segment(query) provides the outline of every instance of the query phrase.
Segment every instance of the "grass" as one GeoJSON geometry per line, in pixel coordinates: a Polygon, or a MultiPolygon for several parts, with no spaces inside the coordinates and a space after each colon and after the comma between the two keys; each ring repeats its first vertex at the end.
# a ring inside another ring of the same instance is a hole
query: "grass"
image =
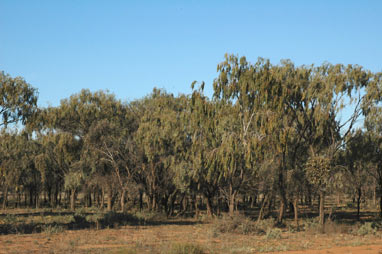
{"type": "Polygon", "coordinates": [[[114,254],[145,253],[163,254],[202,253],[242,254],[247,253],[294,250],[321,249],[330,246],[351,246],[355,247],[373,243],[382,244],[381,233],[382,220],[376,220],[359,223],[348,223],[344,221],[328,222],[321,228],[316,219],[304,218],[300,219],[300,228],[296,228],[291,220],[286,220],[284,226],[280,228],[276,227],[273,218],[257,222],[247,216],[240,214],[230,217],[226,215],[201,222],[196,219],[185,218],[171,219],[164,218],[161,214],[157,215],[150,213],[123,214],[114,212],[108,213],[98,211],[81,210],[74,214],[67,211],[49,211],[26,213],[15,213],[7,215],[0,215],[0,230],[8,227],[9,231],[3,231],[0,235],[0,243],[8,253],[28,253],[27,250],[33,250],[37,253],[106,253],[114,254]],[[24,229],[33,226],[35,231],[27,231],[34,234],[20,234],[24,229]],[[20,249],[20,244],[26,247],[20,249]],[[99,226],[98,231],[96,226],[97,222],[99,226]]]}

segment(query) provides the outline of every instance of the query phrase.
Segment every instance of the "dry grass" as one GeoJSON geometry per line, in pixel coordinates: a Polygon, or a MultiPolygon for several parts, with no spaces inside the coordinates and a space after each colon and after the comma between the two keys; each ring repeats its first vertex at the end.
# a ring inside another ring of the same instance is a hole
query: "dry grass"
{"type": "MultiPolygon", "coordinates": [[[[258,224],[246,217],[242,216],[232,218],[226,217],[201,222],[193,219],[165,219],[159,216],[155,221],[147,220],[145,216],[152,218],[156,216],[142,215],[139,220],[145,223],[130,225],[121,224],[117,226],[98,230],[92,229],[67,230],[59,227],[50,226],[55,222],[51,215],[44,216],[40,214],[32,216],[11,216],[7,218],[0,216],[0,223],[21,223],[22,221],[47,222],[45,230],[39,233],[27,234],[16,234],[0,235],[0,253],[47,253],[51,254],[70,253],[99,253],[122,254],[147,253],[160,254],[168,253],[173,254],[188,253],[192,254],[211,253],[234,254],[280,252],[300,250],[306,252],[310,250],[317,250],[331,248],[338,246],[349,246],[353,248],[368,244],[378,244],[382,246],[381,232],[377,230],[377,224],[359,224],[351,225],[331,222],[327,223],[323,229],[319,227],[315,220],[307,219],[301,221],[301,231],[294,231],[293,227],[273,228],[274,220],[265,220],[258,224]]],[[[108,214],[106,218],[112,225],[118,219],[119,215],[108,214]]],[[[57,219],[66,222],[68,214],[57,215],[57,219]]],[[[76,216],[84,217],[80,213],[76,216]]]]}

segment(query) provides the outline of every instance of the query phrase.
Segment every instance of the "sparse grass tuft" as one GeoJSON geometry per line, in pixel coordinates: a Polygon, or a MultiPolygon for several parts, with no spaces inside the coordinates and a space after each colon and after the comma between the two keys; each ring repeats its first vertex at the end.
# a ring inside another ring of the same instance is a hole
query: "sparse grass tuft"
{"type": "Polygon", "coordinates": [[[166,251],[161,253],[165,254],[202,254],[206,253],[204,249],[200,246],[195,244],[185,243],[177,243],[171,245],[168,250],[164,250],[166,251]]]}
{"type": "Polygon", "coordinates": [[[266,233],[266,239],[281,239],[281,233],[282,233],[281,229],[277,228],[268,228],[267,232],[266,233]]]}
{"type": "Polygon", "coordinates": [[[60,226],[56,225],[43,225],[42,228],[42,232],[44,232],[46,234],[55,234],[60,233],[64,231],[64,228],[60,226]]]}

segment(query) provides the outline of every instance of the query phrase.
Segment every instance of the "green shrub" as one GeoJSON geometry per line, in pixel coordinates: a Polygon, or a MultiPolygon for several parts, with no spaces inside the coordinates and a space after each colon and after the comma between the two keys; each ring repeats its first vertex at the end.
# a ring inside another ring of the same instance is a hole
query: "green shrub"
{"type": "Polygon", "coordinates": [[[205,253],[204,249],[201,246],[193,244],[187,243],[178,243],[171,245],[168,249],[161,253],[166,254],[201,254],[205,253]]]}
{"type": "Polygon", "coordinates": [[[368,222],[364,224],[358,229],[357,234],[363,236],[371,234],[375,234],[377,231],[377,230],[373,225],[373,223],[369,222],[368,222]]]}
{"type": "Polygon", "coordinates": [[[47,234],[53,234],[60,233],[64,231],[63,227],[56,225],[43,225],[42,228],[42,232],[46,233],[47,234]]]}
{"type": "Polygon", "coordinates": [[[256,228],[258,233],[265,234],[269,229],[274,227],[276,223],[274,219],[272,218],[267,218],[269,219],[264,219],[256,222],[256,228]]]}
{"type": "Polygon", "coordinates": [[[4,218],[3,220],[5,224],[8,224],[13,225],[17,223],[17,216],[16,216],[13,214],[7,214],[4,218]]]}
{"type": "Polygon", "coordinates": [[[318,229],[319,230],[322,231],[322,227],[319,222],[319,218],[309,218],[304,220],[303,221],[302,225],[304,229],[304,230],[312,233],[316,233],[318,229]]]}
{"type": "Polygon", "coordinates": [[[212,223],[212,230],[214,234],[219,233],[233,233],[246,234],[257,233],[256,223],[250,219],[240,214],[236,214],[235,216],[231,217],[227,215],[223,215],[222,217],[214,219],[212,223]]]}
{"type": "Polygon", "coordinates": [[[282,233],[281,229],[277,228],[268,228],[267,232],[266,233],[266,238],[269,239],[281,239],[281,233],[282,233]]]}

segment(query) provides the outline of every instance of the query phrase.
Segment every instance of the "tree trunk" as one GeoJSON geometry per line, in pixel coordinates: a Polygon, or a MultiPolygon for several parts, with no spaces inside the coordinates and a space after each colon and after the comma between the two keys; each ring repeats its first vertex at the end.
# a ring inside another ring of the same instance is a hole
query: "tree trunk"
{"type": "Polygon", "coordinates": [[[236,191],[233,190],[232,184],[230,184],[229,189],[229,214],[230,216],[234,216],[235,205],[235,201],[236,191]]]}
{"type": "Polygon", "coordinates": [[[360,220],[360,204],[362,193],[362,192],[361,188],[358,188],[357,191],[358,196],[357,197],[357,220],[360,220]]]}
{"type": "MultiPolygon", "coordinates": [[[[279,167],[278,180],[278,184],[280,199],[280,204],[279,215],[277,221],[280,225],[282,223],[285,212],[285,211],[287,204],[287,200],[285,190],[285,185],[283,171],[283,166],[281,166],[279,167]]],[[[284,155],[283,156],[284,158],[284,155]]],[[[284,159],[283,160],[284,162],[284,159]]]]}
{"type": "Polygon", "coordinates": [[[279,213],[277,221],[280,225],[282,223],[285,212],[286,207],[286,203],[282,200],[284,199],[281,199],[280,204],[279,213]]]}
{"type": "Polygon", "coordinates": [[[293,204],[294,210],[294,221],[297,229],[299,228],[298,217],[298,197],[295,197],[293,204]]]}
{"type": "Polygon", "coordinates": [[[199,207],[198,203],[199,203],[197,195],[195,195],[194,200],[195,214],[195,218],[198,218],[199,216],[199,207]]]}
{"type": "Polygon", "coordinates": [[[265,208],[267,205],[269,199],[269,195],[267,193],[263,199],[262,204],[260,209],[259,214],[257,221],[258,221],[262,220],[264,216],[264,212],[265,208]]]}
{"type": "Polygon", "coordinates": [[[377,204],[377,187],[373,188],[373,202],[374,208],[377,204]]]}
{"type": "Polygon", "coordinates": [[[157,209],[157,201],[155,193],[154,195],[153,193],[152,198],[151,210],[154,211],[157,209]]]}
{"type": "Polygon", "coordinates": [[[212,210],[212,206],[211,197],[210,197],[206,195],[205,197],[207,210],[207,215],[208,217],[212,217],[213,213],[212,210]]]}
{"type": "Polygon", "coordinates": [[[76,190],[74,189],[72,189],[70,193],[70,207],[73,212],[75,209],[75,202],[76,190]]]}
{"type": "Polygon", "coordinates": [[[122,189],[120,203],[122,213],[123,212],[125,212],[125,198],[126,190],[122,189]]]}
{"type": "Polygon", "coordinates": [[[112,187],[110,186],[108,186],[107,191],[107,211],[112,211],[112,204],[113,206],[112,197],[113,199],[112,191],[112,187]]]}
{"type": "Polygon", "coordinates": [[[319,208],[319,223],[322,225],[324,225],[325,221],[325,213],[324,209],[325,195],[323,191],[320,191],[319,208]]]}
{"type": "Polygon", "coordinates": [[[141,191],[139,191],[139,208],[141,212],[143,209],[143,192],[141,191]]]}
{"type": "Polygon", "coordinates": [[[382,219],[382,193],[378,194],[380,195],[380,216],[382,219]]]}
{"type": "Polygon", "coordinates": [[[40,205],[40,193],[38,189],[35,194],[35,205],[36,209],[38,209],[40,205]]]}
{"type": "Polygon", "coordinates": [[[6,209],[8,201],[8,187],[9,186],[5,185],[3,191],[3,201],[2,208],[5,209],[6,209]]]}

